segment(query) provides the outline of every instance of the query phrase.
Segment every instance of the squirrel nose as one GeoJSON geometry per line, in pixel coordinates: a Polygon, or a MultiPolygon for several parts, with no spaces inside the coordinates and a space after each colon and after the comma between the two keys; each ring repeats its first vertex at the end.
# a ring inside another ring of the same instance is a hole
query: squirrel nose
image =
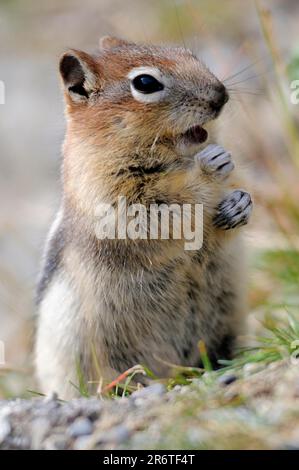
{"type": "Polygon", "coordinates": [[[221,109],[228,100],[229,98],[228,92],[223,84],[218,84],[214,89],[214,96],[210,102],[210,104],[211,108],[215,111],[220,111],[221,109]]]}

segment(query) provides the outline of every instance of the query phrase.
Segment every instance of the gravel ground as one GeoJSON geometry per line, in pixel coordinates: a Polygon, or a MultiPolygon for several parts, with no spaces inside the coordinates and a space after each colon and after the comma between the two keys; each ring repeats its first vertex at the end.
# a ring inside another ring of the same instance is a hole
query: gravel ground
{"type": "Polygon", "coordinates": [[[218,377],[210,373],[186,386],[177,386],[168,392],[162,384],[157,383],[133,393],[130,397],[115,399],[81,398],[66,402],[62,402],[54,395],[44,398],[6,400],[0,401],[0,449],[181,449],[299,449],[299,370],[298,365],[282,361],[263,368],[258,366],[247,367],[235,374],[231,373],[218,377]]]}

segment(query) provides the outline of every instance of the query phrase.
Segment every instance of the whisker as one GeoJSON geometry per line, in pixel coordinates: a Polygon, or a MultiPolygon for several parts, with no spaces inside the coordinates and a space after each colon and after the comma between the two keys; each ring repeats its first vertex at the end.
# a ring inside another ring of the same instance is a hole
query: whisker
{"type": "Polygon", "coordinates": [[[260,73],[255,74],[248,77],[244,77],[244,79],[236,81],[237,82],[229,82],[228,80],[228,85],[234,85],[245,82],[251,79],[268,76],[272,73],[273,73],[273,70],[271,64],[269,64],[269,65],[265,71],[260,73]],[[271,67],[271,71],[270,69],[271,67]]]}
{"type": "Polygon", "coordinates": [[[246,91],[259,92],[263,92],[263,90],[262,88],[252,87],[241,86],[239,85],[240,86],[229,87],[225,88],[229,91],[246,91]]]}
{"type": "Polygon", "coordinates": [[[257,74],[249,76],[250,77],[246,77],[242,80],[239,80],[235,82],[229,83],[228,84],[229,86],[233,86],[247,81],[253,79],[257,78],[266,74],[262,73],[261,74],[257,74]]]}
{"type": "Polygon", "coordinates": [[[248,65],[239,71],[223,79],[222,78],[222,82],[224,82],[232,79],[243,73],[254,66],[255,65],[262,60],[261,58],[248,65]]]}
{"type": "Polygon", "coordinates": [[[185,50],[187,50],[187,49],[184,38],[181,23],[179,17],[177,4],[176,0],[173,0],[175,11],[176,19],[180,34],[184,47],[185,50]]]}
{"type": "Polygon", "coordinates": [[[237,93],[230,95],[230,101],[236,101],[242,103],[244,99],[248,99],[252,97],[253,96],[259,96],[257,97],[267,100],[265,101],[269,101],[269,97],[266,95],[262,93],[263,94],[256,93],[252,93],[236,94],[237,93]]]}
{"type": "Polygon", "coordinates": [[[256,91],[246,90],[229,90],[230,93],[239,94],[249,94],[253,95],[260,96],[264,93],[263,92],[262,90],[258,90],[255,92],[256,91]]]}
{"type": "Polygon", "coordinates": [[[254,66],[263,62],[263,67],[265,71],[257,75],[262,75],[273,72],[273,64],[271,60],[269,59],[268,55],[265,55],[265,57],[262,57],[251,63],[239,71],[234,74],[223,79],[222,81],[229,81],[236,77],[237,77],[248,70],[249,70],[254,66]]]}
{"type": "Polygon", "coordinates": [[[235,97],[236,98],[231,98],[232,104],[232,105],[236,104],[240,105],[244,105],[244,101],[246,98],[250,98],[248,97],[243,97],[243,99],[242,99],[235,97]]]}

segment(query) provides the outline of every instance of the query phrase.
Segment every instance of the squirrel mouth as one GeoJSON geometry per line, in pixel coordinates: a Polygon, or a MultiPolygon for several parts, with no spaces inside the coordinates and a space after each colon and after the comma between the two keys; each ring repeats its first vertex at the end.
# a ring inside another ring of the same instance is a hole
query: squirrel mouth
{"type": "Polygon", "coordinates": [[[195,125],[195,126],[190,127],[186,132],[182,134],[183,140],[184,138],[185,143],[190,144],[198,144],[202,143],[206,141],[208,137],[208,133],[204,128],[199,125],[195,125]]]}

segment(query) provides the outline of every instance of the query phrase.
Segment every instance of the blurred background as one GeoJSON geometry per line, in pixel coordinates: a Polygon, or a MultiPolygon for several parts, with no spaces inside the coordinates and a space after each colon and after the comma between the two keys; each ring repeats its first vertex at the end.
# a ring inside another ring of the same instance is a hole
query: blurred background
{"type": "Polygon", "coordinates": [[[247,232],[248,254],[250,265],[250,324],[253,332],[257,326],[257,318],[268,314],[279,315],[287,308],[298,312],[299,257],[298,253],[299,201],[299,104],[291,104],[291,81],[299,78],[299,2],[295,0],[265,0],[260,2],[235,0],[218,1],[214,0],[55,0],[48,1],[18,0],[0,0],[0,79],[5,85],[5,104],[0,104],[0,191],[1,203],[0,226],[0,339],[5,345],[5,364],[0,367],[0,397],[22,394],[35,386],[32,376],[31,348],[34,331],[34,288],[44,240],[52,218],[59,204],[61,147],[64,133],[63,103],[57,68],[60,54],[69,47],[91,51],[96,50],[99,36],[111,34],[135,41],[184,45],[200,56],[230,89],[231,99],[218,123],[219,142],[232,152],[235,159],[248,176],[248,189],[254,194],[255,206],[253,221],[247,232]]]}

